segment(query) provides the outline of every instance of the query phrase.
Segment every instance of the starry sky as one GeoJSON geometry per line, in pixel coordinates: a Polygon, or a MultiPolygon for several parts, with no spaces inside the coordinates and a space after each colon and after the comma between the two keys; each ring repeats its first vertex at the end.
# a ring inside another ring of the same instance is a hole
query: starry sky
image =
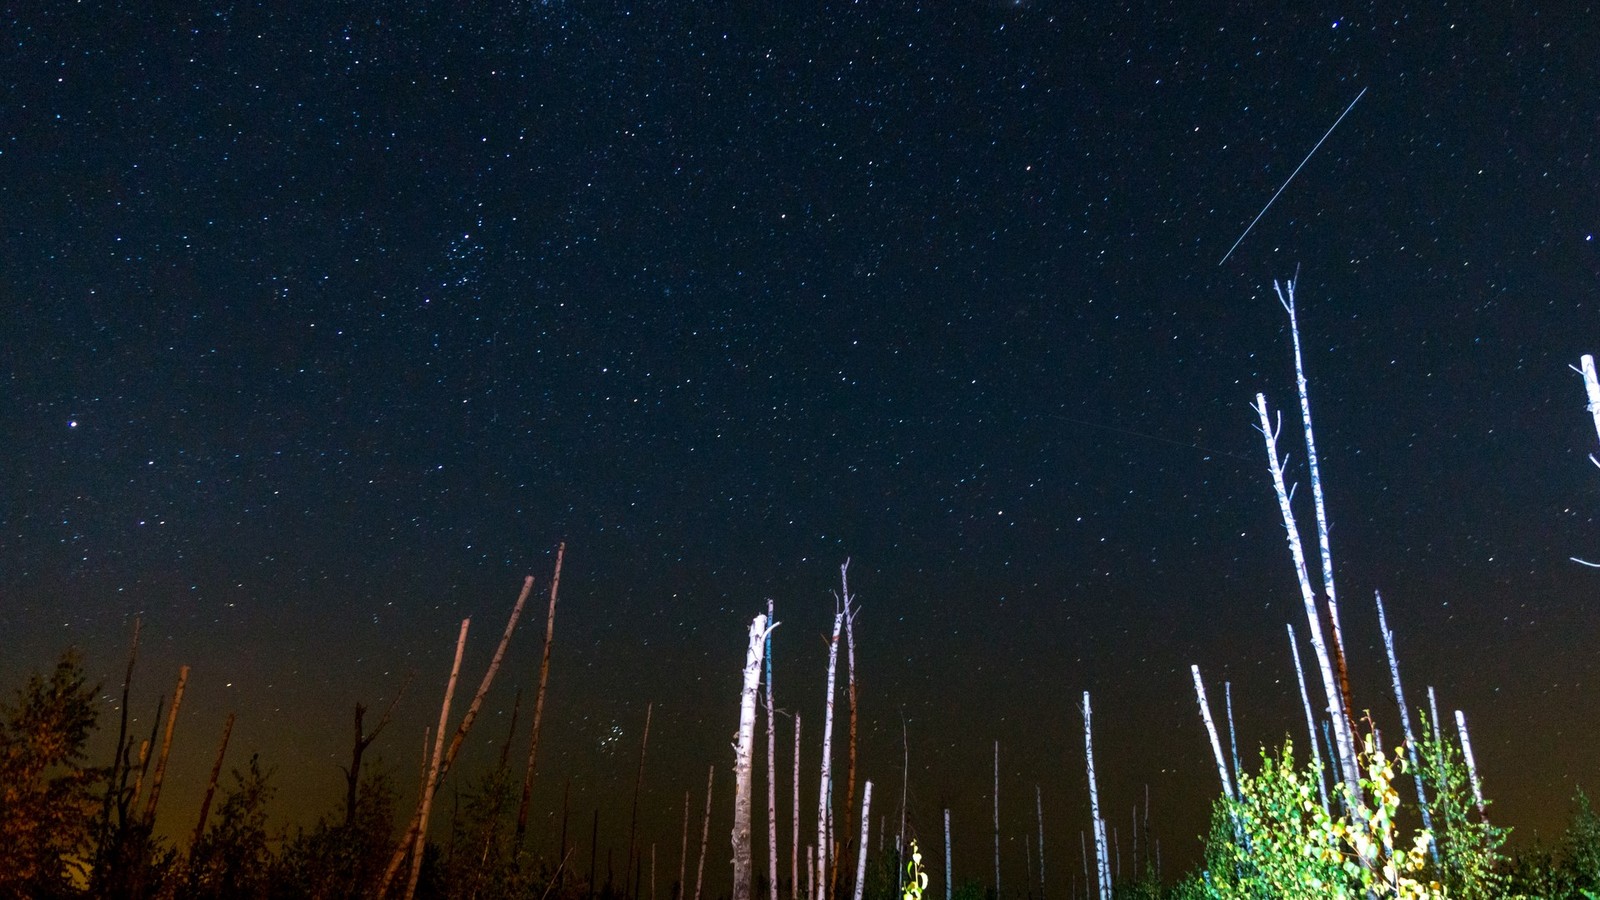
{"type": "Polygon", "coordinates": [[[525,573],[539,584],[460,772],[489,761],[506,738],[514,691],[535,686],[544,596],[557,542],[568,541],[537,797],[553,853],[566,781],[577,823],[599,808],[603,844],[622,845],[646,704],[654,702],[641,829],[674,872],[683,790],[700,797],[708,763],[726,774],[747,625],[774,597],[777,705],[805,717],[808,806],[813,808],[827,631],[843,559],[858,597],[864,775],[894,794],[907,725],[912,824],[932,840],[943,803],[954,810],[957,877],[988,878],[991,742],[999,739],[1006,878],[1020,882],[1036,783],[1044,794],[1047,860],[1074,861],[1088,815],[1078,694],[1093,692],[1101,796],[1115,825],[1149,792],[1170,875],[1196,857],[1215,780],[1187,669],[1232,684],[1242,754],[1303,729],[1283,623],[1305,623],[1249,401],[1294,402],[1289,330],[1270,283],[1300,270],[1300,310],[1357,703],[1398,734],[1371,596],[1383,590],[1414,701],[1433,683],[1446,707],[1466,710],[1496,821],[1552,837],[1577,786],[1600,791],[1600,575],[1567,559],[1600,556],[1596,436],[1570,363],[1600,349],[1595,136],[1600,107],[1590,14],[1352,4],[1277,10],[1180,4],[831,4],[826,13],[761,4],[546,3],[321,5],[291,12],[247,4],[13,10],[0,56],[0,633],[6,686],[76,644],[104,682],[108,724],[133,618],[146,629],[132,712],[145,730],[181,663],[193,666],[164,804],[174,832],[188,827],[224,715],[238,710],[233,760],[256,748],[278,772],[277,821],[308,821],[338,805],[352,704],[382,705],[416,674],[375,754],[406,779],[436,710],[460,618],[474,616],[464,679],[476,684],[525,573]],[[1223,265],[1218,260],[1361,89],[1368,91],[1223,265]]]}

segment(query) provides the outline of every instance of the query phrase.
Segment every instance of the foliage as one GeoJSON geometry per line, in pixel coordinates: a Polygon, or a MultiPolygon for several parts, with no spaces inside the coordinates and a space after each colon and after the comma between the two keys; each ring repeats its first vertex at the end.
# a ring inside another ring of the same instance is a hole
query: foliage
{"type": "Polygon", "coordinates": [[[191,850],[186,873],[186,896],[202,900],[266,897],[275,860],[269,847],[265,806],[274,792],[269,782],[271,773],[262,771],[258,754],[252,754],[245,770],[234,769],[231,774],[235,783],[218,810],[215,821],[191,850]]]}
{"type": "Polygon", "coordinates": [[[902,900],[921,900],[928,885],[928,876],[922,869],[922,855],[919,850],[917,841],[913,838],[910,843],[910,860],[906,863],[907,879],[902,891],[902,900]]]}
{"type": "Polygon", "coordinates": [[[88,686],[77,651],[64,652],[47,678],[33,673],[12,703],[0,704],[0,847],[4,847],[4,864],[0,866],[0,894],[42,898],[70,895],[86,876],[96,810],[95,790],[105,772],[86,765],[85,744],[98,723],[95,702],[98,686],[88,686]]]}
{"type": "Polygon", "coordinates": [[[1502,850],[1510,830],[1494,826],[1476,813],[1476,803],[1460,748],[1437,734],[1436,723],[1430,722],[1426,712],[1419,711],[1422,719],[1417,741],[1420,774],[1428,792],[1439,864],[1434,874],[1453,897],[1462,900],[1485,900],[1504,896],[1503,872],[1507,862],[1502,850]]]}
{"type": "Polygon", "coordinates": [[[346,819],[341,812],[340,820],[321,819],[309,830],[301,830],[287,843],[278,863],[275,879],[277,895],[318,900],[343,900],[362,896],[365,888],[378,880],[393,848],[397,792],[391,779],[383,772],[369,772],[359,784],[354,815],[346,819]]]}

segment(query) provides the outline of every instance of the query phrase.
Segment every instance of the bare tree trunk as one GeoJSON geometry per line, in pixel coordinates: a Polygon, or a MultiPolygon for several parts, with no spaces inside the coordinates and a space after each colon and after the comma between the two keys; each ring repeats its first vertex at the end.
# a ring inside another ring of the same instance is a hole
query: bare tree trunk
{"type": "Polygon", "coordinates": [[[1312,425],[1307,382],[1304,371],[1295,304],[1296,277],[1281,286],[1275,279],[1274,289],[1290,320],[1297,384],[1308,456],[1308,468],[1312,487],[1315,515],[1317,522],[1323,582],[1331,627],[1332,649],[1344,712],[1347,720],[1354,723],[1355,718],[1333,572],[1328,522],[1312,425]]]}
{"type": "Polygon", "coordinates": [[[378,893],[380,897],[385,894],[388,884],[404,859],[407,845],[412,849],[412,864],[403,897],[408,900],[413,897],[419,876],[426,839],[427,826],[445,752],[444,734],[448,724],[449,710],[459,675],[471,617],[462,620],[450,675],[442,703],[438,725],[434,735],[434,746],[430,760],[428,773],[422,784],[418,807],[405,838],[392,856],[378,893]]]}
{"type": "Polygon", "coordinates": [[[901,708],[903,751],[902,789],[896,850],[897,854],[897,896],[903,896],[905,869],[905,838],[906,816],[905,811],[909,772],[909,754],[908,733],[903,708],[901,708]]]}
{"type": "Polygon", "coordinates": [[[1287,628],[1308,730],[1310,755],[1316,770],[1320,801],[1325,814],[1331,815],[1324,768],[1324,764],[1316,731],[1315,720],[1310,703],[1295,632],[1291,624],[1287,624],[1287,628]]]}
{"type": "Polygon", "coordinates": [[[1210,740],[1222,785],[1224,796],[1234,799],[1234,790],[1228,767],[1222,752],[1217,730],[1212,717],[1198,665],[1192,665],[1191,670],[1201,716],[1210,740]]]}
{"type": "Polygon", "coordinates": [[[641,792],[651,718],[653,710],[653,701],[647,704],[647,715],[641,742],[641,748],[630,822],[629,853],[628,869],[635,874],[635,882],[629,893],[630,897],[637,898],[637,876],[635,859],[636,849],[636,829],[639,797],[641,792]]]}
{"type": "Polygon", "coordinates": [[[682,830],[682,838],[679,875],[677,885],[678,889],[677,900],[686,900],[686,874],[687,842],[689,815],[690,792],[686,790],[684,801],[684,812],[682,830]]]}
{"type": "Polygon", "coordinates": [[[702,839],[699,861],[697,872],[696,889],[694,895],[694,900],[701,900],[701,895],[709,832],[709,821],[712,805],[712,793],[714,773],[714,764],[708,771],[708,775],[705,810],[703,818],[702,839]]]}
{"type": "Polygon", "coordinates": [[[558,546],[550,593],[545,636],[539,672],[539,681],[531,730],[529,750],[521,792],[515,837],[520,846],[525,833],[530,806],[532,786],[536,772],[536,762],[541,730],[542,716],[548,681],[556,605],[565,545],[562,541],[558,546]]]}
{"type": "Polygon", "coordinates": [[[200,809],[199,819],[191,840],[190,848],[191,856],[201,838],[209,815],[210,808],[216,789],[226,749],[228,745],[235,720],[235,714],[230,712],[226,719],[214,764],[210,773],[200,809]]]}
{"type": "Polygon", "coordinates": [[[944,810],[944,844],[945,852],[944,856],[945,894],[945,900],[953,900],[952,864],[951,857],[951,844],[950,811],[947,806],[944,810]]]}
{"type": "Polygon", "coordinates": [[[150,826],[154,821],[160,793],[169,756],[176,723],[183,698],[190,670],[185,664],[180,669],[167,719],[164,733],[152,780],[149,798],[145,812],[145,823],[150,826]]]}
{"type": "MultiPolygon", "coordinates": [[[[767,807],[769,900],[778,900],[778,825],[776,815],[776,758],[775,711],[774,707],[772,645],[769,628],[765,649],[765,695],[767,751],[767,807]]],[[[769,597],[767,601],[767,617],[769,622],[773,620],[774,612],[773,600],[769,597]]]]}
{"type": "MultiPolygon", "coordinates": [[[[102,811],[102,833],[109,833],[113,806],[117,805],[128,777],[128,764],[127,757],[131,742],[128,733],[129,703],[132,679],[137,658],[142,619],[135,616],[134,625],[121,693],[120,720],[112,767],[108,777],[102,811]]],[[[103,856],[106,848],[102,846],[97,849],[97,854],[103,856]]]]}
{"type": "Polygon", "coordinates": [[[1434,863],[1438,864],[1437,847],[1432,837],[1434,833],[1430,809],[1428,805],[1410,714],[1404,696],[1394,639],[1394,632],[1388,627],[1381,592],[1374,591],[1380,626],[1391,673],[1394,693],[1399,710],[1406,747],[1414,778],[1420,816],[1425,830],[1430,836],[1429,851],[1434,863]]]}
{"type": "Polygon", "coordinates": [[[872,783],[869,779],[864,785],[863,792],[863,801],[861,817],[861,834],[858,849],[858,862],[854,890],[854,900],[862,900],[867,865],[870,804],[872,793],[872,783]]]}
{"type": "Polygon", "coordinates": [[[1092,745],[1091,712],[1089,691],[1084,691],[1082,708],[1085,732],[1086,762],[1088,782],[1096,843],[1096,864],[1100,900],[1110,900],[1111,895],[1109,879],[1109,872],[1103,820],[1100,815],[1092,745]]]}
{"type": "Polygon", "coordinates": [[[1000,858],[999,805],[998,789],[999,773],[999,753],[998,740],[995,740],[994,747],[993,834],[994,856],[994,875],[995,895],[997,899],[1001,896],[1000,858]]]}
{"type": "Polygon", "coordinates": [[[448,773],[480,711],[485,698],[495,678],[534,582],[533,576],[528,575],[525,580],[493,656],[467,711],[452,738],[437,777],[442,778],[448,773]]]}
{"type": "MultiPolygon", "coordinates": [[[[1600,374],[1598,376],[1594,355],[1585,354],[1580,357],[1580,366],[1572,368],[1581,375],[1584,382],[1588,410],[1592,415],[1598,438],[1600,436],[1600,374]]],[[[1568,557],[1573,561],[1592,568],[1600,568],[1600,563],[1593,562],[1577,557],[1568,557]]],[[[1600,468],[1600,458],[1593,453],[1588,456],[1592,463],[1600,468]]]]}
{"type": "MultiPolygon", "coordinates": [[[[845,836],[850,834],[849,812],[853,810],[857,773],[858,700],[853,632],[853,621],[856,611],[853,605],[853,598],[848,589],[848,575],[849,559],[841,565],[841,586],[847,659],[847,693],[849,706],[848,757],[847,789],[843,808],[845,813],[845,836]]],[[[839,861],[836,855],[834,862],[835,872],[839,861]]]]}
{"type": "Polygon", "coordinates": [[[1463,711],[1455,710],[1454,715],[1458,730],[1463,752],[1463,757],[1468,773],[1475,802],[1481,819],[1486,821],[1486,804],[1482,791],[1466,722],[1463,711]]]}
{"type": "Polygon", "coordinates": [[[800,817],[801,797],[800,770],[802,719],[798,711],[794,714],[795,732],[795,741],[793,775],[792,844],[791,865],[791,899],[801,897],[801,883],[799,879],[800,836],[800,817]]]}
{"type": "Polygon", "coordinates": [[[751,834],[753,745],[757,697],[760,686],[765,645],[770,630],[766,614],[758,613],[750,625],[746,660],[744,668],[734,766],[735,783],[732,839],[733,859],[733,900],[752,900],[752,841],[751,834]]]}
{"type": "Polygon", "coordinates": [[[1231,698],[1231,681],[1225,681],[1225,705],[1230,745],[1230,753],[1234,783],[1238,785],[1238,779],[1241,766],[1238,752],[1236,735],[1231,698]]]}
{"type": "Polygon", "coordinates": [[[1044,856],[1044,832],[1042,812],[1042,790],[1036,782],[1036,808],[1038,827],[1038,876],[1041,900],[1044,898],[1045,871],[1044,856]]]}
{"type": "Polygon", "coordinates": [[[1308,622],[1309,636],[1319,664],[1342,777],[1353,799],[1361,796],[1359,768],[1351,735],[1351,724],[1347,717],[1323,635],[1321,620],[1307,571],[1305,556],[1285,485],[1282,461],[1275,448],[1279,430],[1273,426],[1263,394],[1257,393],[1255,406],[1260,422],[1258,429],[1264,436],[1270,472],[1280,508],[1308,622]]]}
{"type": "Polygon", "coordinates": [[[413,675],[409,675],[384,712],[375,728],[369,733],[364,733],[363,724],[366,707],[358,702],[354,709],[354,739],[351,764],[345,771],[346,779],[346,808],[345,825],[354,825],[362,760],[367,749],[377,738],[391,720],[393,711],[409,686],[413,675]]]}
{"type": "Polygon", "coordinates": [[[836,671],[839,639],[845,617],[843,611],[836,613],[829,648],[829,657],[823,738],[818,813],[817,871],[815,900],[828,900],[827,864],[829,845],[829,822],[831,791],[831,749],[834,702],[836,694],[836,671]]]}

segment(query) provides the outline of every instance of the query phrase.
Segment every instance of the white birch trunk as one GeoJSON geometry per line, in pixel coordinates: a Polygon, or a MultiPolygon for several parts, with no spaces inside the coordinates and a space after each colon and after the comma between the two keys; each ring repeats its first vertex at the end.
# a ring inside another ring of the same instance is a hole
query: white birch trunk
{"type": "Polygon", "coordinates": [[[1212,717],[1198,665],[1192,665],[1191,670],[1200,713],[1210,741],[1222,786],[1224,796],[1234,800],[1234,791],[1227,764],[1223,755],[1217,730],[1212,717]]]}
{"type": "Polygon", "coordinates": [[[1269,460],[1269,469],[1279,504],[1308,622],[1309,637],[1317,657],[1339,760],[1341,775],[1353,799],[1360,797],[1360,774],[1353,743],[1340,692],[1323,634],[1319,613],[1307,570],[1306,560],[1285,484],[1282,463],[1276,448],[1277,433],[1270,418],[1264,394],[1257,393],[1255,405],[1269,460]]]}
{"type": "Polygon", "coordinates": [[[757,696],[760,686],[765,644],[769,631],[766,614],[755,615],[750,627],[746,662],[744,668],[734,766],[735,781],[734,818],[732,837],[733,861],[733,900],[752,900],[752,851],[751,840],[752,800],[752,758],[757,696]]]}
{"type": "MultiPolygon", "coordinates": [[[[776,815],[776,759],[775,710],[773,704],[773,679],[772,644],[769,630],[766,640],[765,655],[765,680],[767,759],[767,797],[769,900],[778,900],[778,825],[776,815]]],[[[772,622],[774,611],[772,598],[767,599],[767,619],[772,622]]]]}
{"type": "Polygon", "coordinates": [[[1100,900],[1110,900],[1109,870],[1107,866],[1105,836],[1100,812],[1093,753],[1090,696],[1086,690],[1083,695],[1082,713],[1084,721],[1087,775],[1096,843],[1096,865],[1099,895],[1100,900]]]}
{"type": "Polygon", "coordinates": [[[1225,705],[1230,745],[1230,755],[1234,784],[1238,783],[1240,763],[1237,747],[1236,733],[1231,700],[1231,681],[1225,681],[1225,705]]]}
{"type": "Polygon", "coordinates": [[[1455,709],[1454,714],[1463,751],[1463,756],[1474,798],[1481,819],[1486,819],[1486,803],[1483,795],[1466,722],[1463,711],[1455,709]]]}
{"type": "Polygon", "coordinates": [[[1597,377],[1597,372],[1594,355],[1584,354],[1580,359],[1581,366],[1579,370],[1584,382],[1587,401],[1587,407],[1593,418],[1598,438],[1600,438],[1600,377],[1597,377]]]}
{"type": "MultiPolygon", "coordinates": [[[[1420,815],[1424,828],[1430,836],[1434,834],[1430,810],[1427,801],[1409,710],[1405,701],[1395,647],[1393,631],[1388,627],[1381,592],[1375,590],[1374,594],[1395,696],[1399,710],[1406,747],[1414,778],[1420,815]]],[[[1437,848],[1431,839],[1429,845],[1430,853],[1437,865],[1437,848]]]]}
{"type": "Polygon", "coordinates": [[[793,775],[792,845],[791,862],[791,898],[801,896],[801,883],[799,879],[800,836],[800,808],[801,804],[800,769],[802,719],[800,713],[796,712],[794,717],[795,729],[795,741],[793,775]]]}
{"type": "MultiPolygon", "coordinates": [[[[406,900],[410,900],[414,896],[421,866],[432,803],[438,783],[437,779],[445,749],[444,736],[453,695],[459,675],[471,618],[465,618],[461,624],[450,676],[442,703],[428,775],[423,784],[414,830],[410,836],[413,842],[412,863],[406,889],[403,895],[406,900]]],[[[396,855],[403,855],[403,848],[396,855]]]]}
{"type": "Polygon", "coordinates": [[[836,673],[839,641],[845,615],[840,611],[835,617],[829,648],[829,660],[826,686],[827,690],[823,728],[822,755],[818,808],[817,873],[815,884],[818,892],[811,895],[819,900],[826,900],[828,889],[826,873],[829,843],[829,819],[831,792],[831,743],[833,731],[834,702],[837,690],[836,673]]]}
{"type": "Polygon", "coordinates": [[[867,863],[870,817],[870,805],[872,793],[872,782],[869,780],[864,783],[863,794],[860,843],[858,849],[858,862],[854,890],[854,900],[862,900],[867,863]]]}
{"type": "Polygon", "coordinates": [[[1290,321],[1297,383],[1308,456],[1308,469],[1312,487],[1315,515],[1317,522],[1322,575],[1332,634],[1335,667],[1339,682],[1342,704],[1348,720],[1353,716],[1345,651],[1333,572],[1328,522],[1311,417],[1307,381],[1305,377],[1295,304],[1295,279],[1291,279],[1282,287],[1275,279],[1274,287],[1280,301],[1288,313],[1290,321]]]}
{"type": "Polygon", "coordinates": [[[1308,740],[1310,755],[1316,770],[1320,801],[1325,814],[1331,814],[1325,776],[1324,763],[1316,730],[1315,718],[1311,707],[1296,637],[1292,624],[1287,624],[1287,628],[1308,730],[1308,740]]]}
{"type": "Polygon", "coordinates": [[[950,812],[948,806],[944,810],[944,864],[945,900],[952,900],[953,891],[952,872],[951,848],[950,812]]]}

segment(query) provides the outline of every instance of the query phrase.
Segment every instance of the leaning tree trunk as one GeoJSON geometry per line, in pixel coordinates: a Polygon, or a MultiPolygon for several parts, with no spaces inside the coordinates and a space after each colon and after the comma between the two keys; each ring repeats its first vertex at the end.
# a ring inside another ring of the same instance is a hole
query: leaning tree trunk
{"type": "Polygon", "coordinates": [[[833,715],[836,692],[836,672],[839,641],[844,619],[844,612],[837,612],[829,645],[829,659],[826,685],[827,689],[823,732],[818,811],[817,873],[815,885],[814,900],[828,900],[828,886],[827,882],[829,837],[829,820],[831,792],[831,745],[833,729],[833,715]]]}
{"type": "MultiPolygon", "coordinates": [[[[1597,373],[1594,355],[1585,354],[1580,358],[1580,367],[1573,367],[1581,375],[1584,382],[1588,410],[1592,415],[1597,436],[1600,439],[1600,377],[1597,373]]],[[[1577,557],[1568,557],[1573,561],[1592,568],[1600,568],[1600,563],[1593,562],[1577,557]]],[[[1591,452],[1588,459],[1600,468],[1600,458],[1591,452]]]]}
{"type": "Polygon", "coordinates": [[[733,859],[733,900],[752,900],[752,848],[751,831],[752,809],[752,757],[757,695],[759,691],[765,645],[770,629],[766,615],[762,613],[755,616],[750,626],[746,660],[744,668],[734,766],[735,783],[732,839],[733,859]]]}
{"type": "Polygon", "coordinates": [[[145,812],[145,821],[147,825],[153,823],[170,751],[176,723],[183,698],[190,670],[185,664],[180,670],[167,720],[165,729],[151,784],[151,789],[145,812]]]}
{"type": "Polygon", "coordinates": [[[1467,770],[1472,791],[1480,819],[1486,821],[1486,805],[1479,778],[1465,718],[1462,710],[1455,710],[1454,715],[1458,730],[1463,753],[1463,757],[1467,770]]]}
{"type": "Polygon", "coordinates": [[[470,622],[469,617],[462,620],[451,671],[442,703],[427,775],[422,783],[420,800],[412,824],[400,846],[395,851],[377,895],[381,897],[386,893],[387,885],[403,859],[409,845],[412,853],[412,863],[404,894],[405,900],[412,900],[420,873],[428,823],[445,749],[444,736],[448,721],[450,707],[458,679],[470,622]]]}
{"type": "Polygon", "coordinates": [[[631,872],[636,880],[628,895],[637,900],[637,868],[635,860],[636,850],[636,831],[639,797],[641,793],[651,718],[653,710],[653,702],[647,703],[647,714],[643,733],[630,822],[628,869],[624,876],[626,880],[631,872]]]}
{"type": "Polygon", "coordinates": [[[1276,447],[1278,432],[1270,418],[1264,394],[1257,393],[1255,407],[1259,420],[1258,430],[1263,434],[1269,462],[1269,469],[1277,497],[1308,622],[1309,637],[1317,656],[1342,776],[1353,802],[1361,796],[1360,773],[1351,732],[1351,724],[1346,715],[1338,684],[1323,635],[1321,618],[1308,575],[1306,559],[1285,483],[1282,461],[1276,447]]]}
{"type": "Polygon", "coordinates": [[[1291,278],[1283,287],[1274,280],[1275,292],[1288,314],[1290,322],[1298,391],[1308,456],[1307,461],[1317,523],[1323,582],[1331,628],[1332,650],[1344,712],[1348,721],[1354,722],[1355,718],[1333,572],[1328,522],[1311,417],[1307,381],[1305,377],[1295,304],[1296,279],[1291,278]]]}
{"type": "Polygon", "coordinates": [[[1192,665],[1191,670],[1200,713],[1210,741],[1222,786],[1224,796],[1234,800],[1234,790],[1228,766],[1223,754],[1217,730],[1212,716],[1198,665],[1192,665]]]}
{"type": "Polygon", "coordinates": [[[541,732],[542,716],[548,681],[556,606],[565,545],[562,541],[558,546],[550,592],[545,636],[539,672],[539,680],[531,729],[529,748],[521,791],[515,836],[519,847],[525,834],[530,807],[532,786],[536,772],[536,762],[541,732]]]}
{"type": "Polygon", "coordinates": [[[1400,715],[1404,738],[1416,788],[1420,816],[1425,830],[1429,836],[1429,851],[1434,863],[1438,864],[1437,846],[1433,838],[1434,833],[1431,814],[1427,800],[1409,710],[1405,701],[1394,641],[1394,634],[1387,624],[1385,611],[1380,592],[1374,591],[1381,631],[1390,668],[1394,692],[1400,715]]]}
{"type": "Polygon", "coordinates": [[[687,842],[689,815],[690,792],[686,790],[685,794],[680,859],[680,867],[677,885],[677,900],[687,900],[686,889],[686,874],[687,842]]]}
{"type": "Polygon", "coordinates": [[[203,835],[226,751],[235,721],[235,714],[231,711],[226,718],[214,764],[211,770],[203,797],[197,824],[191,840],[190,849],[191,856],[203,835]]]}
{"type": "Polygon", "coordinates": [[[1098,888],[1100,900],[1110,900],[1111,895],[1104,823],[1100,815],[1092,745],[1091,714],[1090,698],[1089,691],[1084,691],[1082,710],[1084,720],[1087,774],[1096,846],[1096,864],[1098,888]]]}
{"type": "MultiPolygon", "coordinates": [[[[848,589],[848,573],[849,559],[841,565],[842,602],[845,617],[844,624],[847,655],[847,693],[849,708],[847,791],[843,808],[845,813],[845,836],[850,834],[849,812],[853,810],[857,771],[858,701],[853,631],[853,621],[856,611],[853,605],[853,598],[848,589]]],[[[834,865],[836,870],[839,861],[835,858],[834,865]]]]}
{"type": "Polygon", "coordinates": [[[714,765],[708,768],[708,774],[705,809],[703,817],[702,838],[699,859],[694,900],[700,900],[707,852],[709,829],[709,822],[712,806],[712,795],[714,776],[714,765]]]}
{"type": "Polygon", "coordinates": [[[1326,783],[1324,763],[1316,731],[1316,724],[1309,698],[1295,632],[1291,624],[1286,623],[1301,696],[1307,724],[1310,754],[1315,767],[1320,800],[1322,808],[1325,814],[1331,815],[1326,783]]]}
{"type": "Polygon", "coordinates": [[[997,739],[994,743],[994,754],[993,779],[994,785],[993,796],[993,836],[994,858],[994,875],[995,895],[997,900],[1001,895],[1000,850],[999,811],[998,785],[999,779],[999,743],[997,739]]]}

